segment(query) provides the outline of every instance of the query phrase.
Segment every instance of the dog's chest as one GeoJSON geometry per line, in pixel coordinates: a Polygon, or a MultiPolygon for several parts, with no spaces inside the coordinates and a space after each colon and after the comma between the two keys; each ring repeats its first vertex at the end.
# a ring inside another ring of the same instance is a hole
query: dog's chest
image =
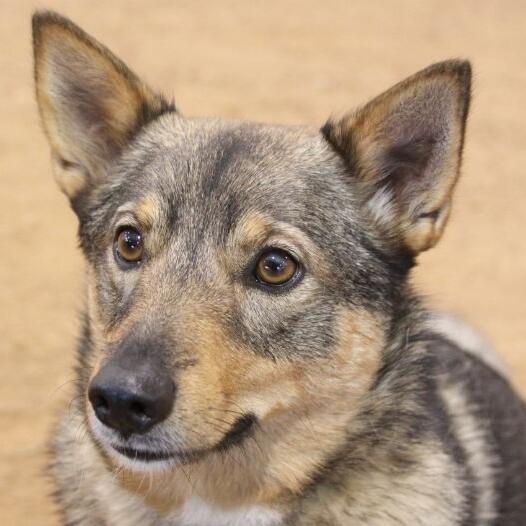
{"type": "Polygon", "coordinates": [[[281,522],[282,517],[280,513],[274,510],[261,506],[242,507],[229,510],[224,510],[208,503],[198,497],[191,497],[186,503],[172,518],[174,526],[278,526],[281,522]]]}

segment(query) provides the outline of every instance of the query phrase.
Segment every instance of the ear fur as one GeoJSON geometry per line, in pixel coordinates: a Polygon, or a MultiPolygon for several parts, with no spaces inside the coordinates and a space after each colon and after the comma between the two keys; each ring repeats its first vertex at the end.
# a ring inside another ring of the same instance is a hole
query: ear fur
{"type": "Polygon", "coordinates": [[[433,246],[441,236],[450,211],[452,194],[459,175],[465,128],[470,98],[471,67],[468,61],[450,60],[430,66],[393,87],[358,110],[338,120],[329,120],[322,130],[325,136],[346,159],[363,192],[364,202],[375,223],[391,241],[416,254],[433,246]]]}
{"type": "Polygon", "coordinates": [[[141,126],[167,111],[175,111],[174,107],[150,89],[122,62],[107,49],[66,18],[52,12],[35,12],[32,21],[33,30],[34,68],[37,100],[44,128],[51,146],[56,178],[60,187],[72,201],[89,187],[94,185],[104,177],[108,165],[121,151],[141,126]]]}

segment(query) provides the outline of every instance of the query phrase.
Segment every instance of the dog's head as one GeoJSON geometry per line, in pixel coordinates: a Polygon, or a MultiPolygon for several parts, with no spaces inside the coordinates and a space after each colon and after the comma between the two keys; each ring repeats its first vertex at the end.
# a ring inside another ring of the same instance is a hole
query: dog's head
{"type": "Polygon", "coordinates": [[[389,326],[405,293],[407,275],[416,254],[436,244],[446,223],[458,174],[470,91],[470,64],[450,60],[427,68],[342,118],[329,121],[321,130],[184,117],[175,107],[144,84],[120,60],[69,21],[44,12],[34,17],[35,74],[39,107],[51,149],[56,178],[79,218],[80,243],[88,263],[87,327],[82,359],[84,408],[92,435],[114,461],[135,467],[227,462],[240,449],[239,464],[255,458],[270,468],[257,474],[293,486],[330,450],[376,376],[389,326]]]}

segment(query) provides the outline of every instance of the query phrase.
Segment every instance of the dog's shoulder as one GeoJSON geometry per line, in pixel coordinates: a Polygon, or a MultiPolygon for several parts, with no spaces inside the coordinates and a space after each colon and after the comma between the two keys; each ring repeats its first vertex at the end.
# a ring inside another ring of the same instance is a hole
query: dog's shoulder
{"type": "MultiPolygon", "coordinates": [[[[493,524],[490,519],[501,520],[508,524],[522,524],[526,511],[526,452],[524,445],[526,438],[526,405],[511,383],[507,373],[507,367],[497,353],[479,332],[459,318],[447,313],[426,313],[415,332],[409,352],[416,365],[420,364],[419,394],[422,398],[421,408],[430,410],[435,434],[442,443],[444,450],[463,471],[462,492],[465,498],[466,509],[471,509],[471,518],[478,524],[493,524]]],[[[421,424],[425,425],[426,418],[422,415],[421,424]]]]}

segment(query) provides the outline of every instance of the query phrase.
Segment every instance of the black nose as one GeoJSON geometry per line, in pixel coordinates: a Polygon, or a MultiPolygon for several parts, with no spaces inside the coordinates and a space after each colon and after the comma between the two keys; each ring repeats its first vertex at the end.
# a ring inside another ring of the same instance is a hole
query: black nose
{"type": "Polygon", "coordinates": [[[105,425],[119,432],[126,437],[134,433],[141,434],[145,433],[158,423],[167,418],[173,407],[175,396],[175,384],[169,376],[147,366],[141,367],[137,370],[131,371],[115,365],[109,364],[103,366],[93,379],[89,389],[88,396],[97,417],[105,425]]]}

